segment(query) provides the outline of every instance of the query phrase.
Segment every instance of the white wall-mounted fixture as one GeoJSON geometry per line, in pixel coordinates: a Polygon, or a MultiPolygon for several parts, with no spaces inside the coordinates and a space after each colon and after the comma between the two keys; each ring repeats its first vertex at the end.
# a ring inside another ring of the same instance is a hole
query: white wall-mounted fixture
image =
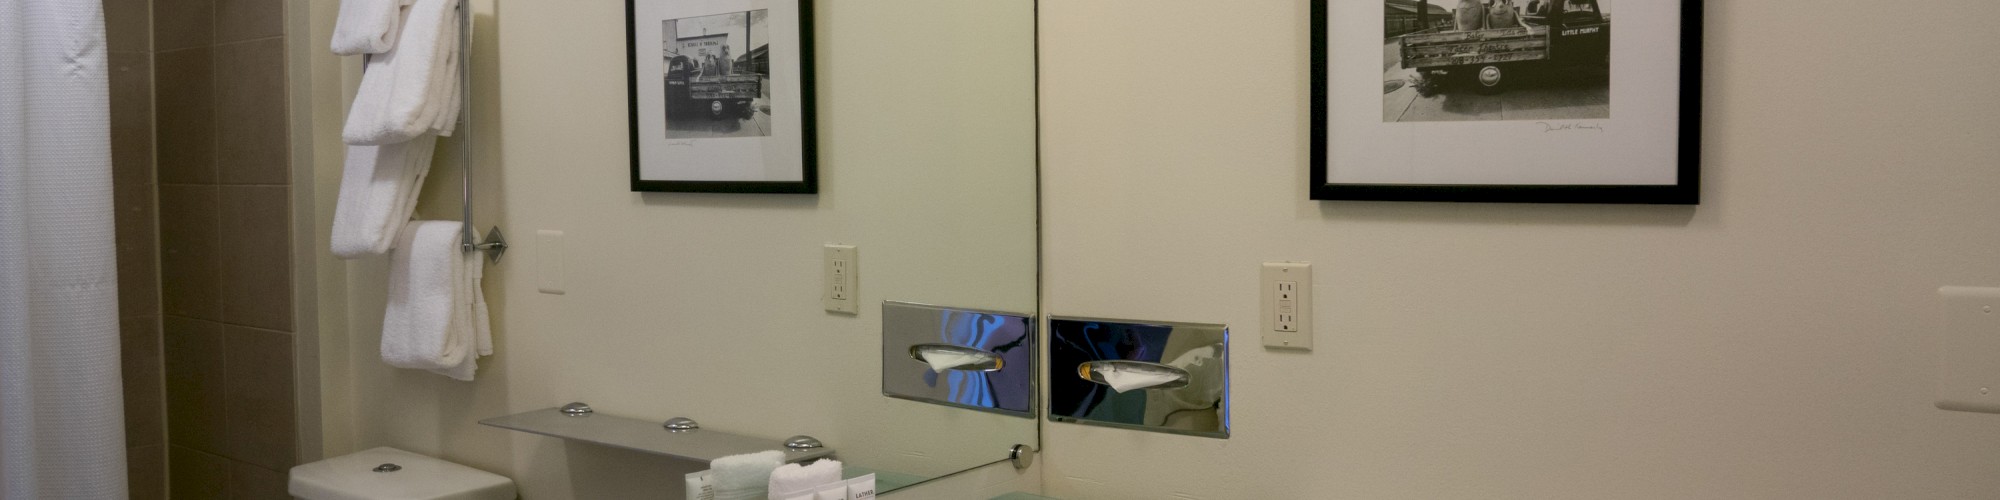
{"type": "Polygon", "coordinates": [[[1941,409],[1973,412],[2000,413],[2000,309],[2000,288],[1944,287],[1938,290],[1943,312],[1942,330],[1939,336],[1939,350],[1935,406],[1941,409]]]}
{"type": "Polygon", "coordinates": [[[564,282],[564,232],[553,230],[537,230],[535,250],[536,283],[539,293],[561,295],[566,293],[564,282]]]}
{"type": "Polygon", "coordinates": [[[824,288],[822,298],[825,311],[849,314],[858,314],[858,250],[855,246],[830,244],[824,246],[824,288]]]}
{"type": "Polygon", "coordinates": [[[1267,262],[1262,265],[1260,282],[1262,339],[1264,345],[1269,348],[1311,350],[1313,343],[1312,329],[1313,319],[1311,310],[1312,298],[1312,273],[1310,264],[1301,262],[1267,262]]]}

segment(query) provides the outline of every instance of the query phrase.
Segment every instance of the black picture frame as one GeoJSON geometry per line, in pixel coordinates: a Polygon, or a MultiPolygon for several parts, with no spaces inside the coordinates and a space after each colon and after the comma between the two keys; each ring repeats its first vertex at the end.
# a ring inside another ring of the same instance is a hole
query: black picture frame
{"type": "Polygon", "coordinates": [[[644,51],[639,46],[637,10],[638,2],[666,2],[671,0],[626,0],[626,29],[629,143],[630,147],[630,190],[636,192],[812,194],[818,193],[815,61],[813,0],[796,0],[799,29],[799,65],[797,69],[800,87],[799,110],[802,124],[800,169],[802,176],[798,181],[724,181],[648,179],[642,177],[641,102],[638,59],[644,51]]]}
{"type": "Polygon", "coordinates": [[[1449,202],[1696,205],[1700,203],[1701,148],[1703,0],[1682,0],[1679,76],[1677,184],[1649,185],[1558,185],[1554,184],[1502,185],[1461,184],[1338,184],[1329,182],[1329,91],[1328,0],[1310,0],[1311,42],[1310,59],[1311,77],[1310,200],[1449,202]]]}

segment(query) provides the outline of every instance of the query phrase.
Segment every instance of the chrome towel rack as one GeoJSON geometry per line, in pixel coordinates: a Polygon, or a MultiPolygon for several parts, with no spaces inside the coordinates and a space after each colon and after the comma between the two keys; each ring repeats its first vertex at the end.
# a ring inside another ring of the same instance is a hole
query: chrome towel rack
{"type": "MultiPolygon", "coordinates": [[[[473,206],[473,168],[475,163],[472,142],[473,115],[472,110],[471,58],[473,13],[469,0],[458,0],[458,7],[460,28],[459,39],[460,46],[459,59],[460,106],[457,131],[461,150],[462,178],[462,218],[461,253],[483,251],[490,262],[497,264],[508,248],[504,235],[497,226],[492,227],[482,242],[475,229],[473,206]]],[[[362,54],[362,67],[364,72],[373,58],[373,54],[362,54]]]]}
{"type": "Polygon", "coordinates": [[[460,18],[460,48],[459,57],[461,104],[458,131],[462,168],[462,252],[483,251],[491,263],[498,263],[508,247],[503,234],[497,226],[491,228],[482,242],[475,229],[473,203],[474,167],[473,126],[472,74],[471,69],[474,14],[469,0],[460,0],[458,6],[460,18]]]}

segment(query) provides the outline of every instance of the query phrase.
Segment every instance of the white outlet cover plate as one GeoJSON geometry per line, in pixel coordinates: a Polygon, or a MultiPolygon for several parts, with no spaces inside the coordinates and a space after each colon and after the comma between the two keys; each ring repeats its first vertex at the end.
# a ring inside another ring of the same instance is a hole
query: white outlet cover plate
{"type": "Polygon", "coordinates": [[[1938,291],[1943,311],[1942,331],[1939,336],[1936,394],[1936,405],[1939,409],[2000,414],[2000,288],[1944,287],[1938,291]]]}
{"type": "Polygon", "coordinates": [[[1311,350],[1313,346],[1313,316],[1312,309],[1313,291],[1311,264],[1302,262],[1265,262],[1260,269],[1260,332],[1263,345],[1268,348],[1300,350],[1311,350]],[[1297,282],[1296,305],[1296,331],[1280,331],[1275,317],[1277,309],[1276,285],[1280,282],[1297,282]]]}
{"type": "Polygon", "coordinates": [[[536,230],[536,282],[538,291],[543,294],[562,295],[566,293],[564,278],[566,273],[565,266],[564,232],[555,230],[536,230]]]}
{"type": "Polygon", "coordinates": [[[824,246],[822,303],[825,311],[852,315],[859,313],[858,287],[858,251],[855,246],[829,244],[824,246]],[[836,261],[844,263],[844,273],[835,273],[836,261]]]}

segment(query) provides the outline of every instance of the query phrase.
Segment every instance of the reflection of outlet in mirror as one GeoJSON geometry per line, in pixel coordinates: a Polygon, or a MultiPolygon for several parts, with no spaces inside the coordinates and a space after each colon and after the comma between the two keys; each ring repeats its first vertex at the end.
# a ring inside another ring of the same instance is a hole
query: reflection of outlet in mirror
{"type": "Polygon", "coordinates": [[[1260,284],[1261,294],[1262,339],[1265,347],[1308,350],[1312,349],[1312,334],[1311,295],[1312,287],[1310,263],[1270,262],[1262,265],[1260,284]]]}
{"type": "Polygon", "coordinates": [[[829,244],[824,247],[824,288],[822,296],[823,306],[826,311],[850,314],[858,314],[858,252],[855,246],[829,244]]]}
{"type": "Polygon", "coordinates": [[[1943,307],[1943,331],[1939,338],[1936,395],[1936,407],[1948,410],[1993,413],[2000,413],[2000,358],[2000,310],[2000,288],[1943,287],[1938,291],[1943,307]]]}

